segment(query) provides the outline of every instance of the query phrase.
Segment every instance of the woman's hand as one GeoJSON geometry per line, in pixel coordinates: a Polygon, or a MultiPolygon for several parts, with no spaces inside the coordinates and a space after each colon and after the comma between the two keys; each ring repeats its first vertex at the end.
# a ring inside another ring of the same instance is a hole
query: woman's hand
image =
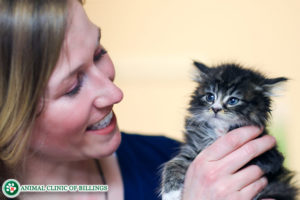
{"type": "Polygon", "coordinates": [[[223,136],[220,138],[210,146],[201,152],[190,165],[185,178],[183,193],[183,200],[241,200],[239,199],[249,200],[258,194],[267,184],[267,179],[263,175],[262,169],[255,165],[251,165],[241,169],[244,166],[251,160],[275,146],[275,138],[269,135],[258,138],[255,138],[260,135],[262,130],[252,126],[250,127],[244,127],[236,129],[223,136]]]}

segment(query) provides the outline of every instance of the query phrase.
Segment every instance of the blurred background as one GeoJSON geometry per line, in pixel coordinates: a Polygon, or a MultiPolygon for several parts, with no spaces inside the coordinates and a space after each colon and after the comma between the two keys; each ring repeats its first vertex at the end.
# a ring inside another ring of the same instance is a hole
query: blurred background
{"type": "Polygon", "coordinates": [[[282,95],[274,98],[273,115],[270,125],[271,134],[276,135],[280,148],[287,158],[285,165],[298,172],[298,180],[300,180],[300,132],[299,128],[300,98],[300,61],[299,57],[300,49],[300,1],[296,0],[283,1],[279,0],[251,0],[246,1],[234,0],[221,1],[217,0],[121,0],[86,0],[85,8],[92,21],[102,28],[102,43],[108,51],[114,62],[116,69],[116,84],[124,91],[124,99],[115,109],[121,130],[132,133],[165,135],[181,141],[185,114],[190,95],[195,86],[192,80],[194,69],[192,65],[193,58],[208,65],[229,61],[237,62],[245,66],[259,70],[270,77],[286,76],[290,79],[282,95]]]}

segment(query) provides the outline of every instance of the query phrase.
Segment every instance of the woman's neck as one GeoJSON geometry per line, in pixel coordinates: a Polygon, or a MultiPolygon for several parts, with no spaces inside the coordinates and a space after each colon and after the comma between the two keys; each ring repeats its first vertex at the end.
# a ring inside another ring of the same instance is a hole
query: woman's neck
{"type": "MultiPolygon", "coordinates": [[[[79,161],[52,162],[48,160],[32,157],[29,159],[27,159],[25,167],[24,172],[20,177],[24,177],[20,181],[21,184],[53,185],[65,184],[69,185],[84,184],[92,184],[96,185],[103,184],[101,177],[98,170],[94,159],[85,160],[79,161]]],[[[111,155],[111,156],[99,159],[100,167],[101,165],[106,182],[109,187],[108,195],[108,199],[117,199],[122,200],[124,192],[123,185],[122,177],[117,158],[115,154],[111,155]]]]}
{"type": "Polygon", "coordinates": [[[44,184],[42,185],[49,184],[102,184],[95,164],[95,161],[92,159],[76,161],[54,161],[50,160],[42,159],[38,157],[32,157],[26,161],[25,166],[21,177],[23,177],[21,181],[24,184],[44,184]]]}

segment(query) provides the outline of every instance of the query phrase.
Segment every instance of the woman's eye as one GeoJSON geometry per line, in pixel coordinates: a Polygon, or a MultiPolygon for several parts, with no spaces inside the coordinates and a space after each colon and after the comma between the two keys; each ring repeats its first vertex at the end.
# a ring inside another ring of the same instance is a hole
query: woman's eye
{"type": "Polygon", "coordinates": [[[231,97],[227,102],[228,105],[236,105],[240,100],[239,99],[235,97],[231,97]]]}
{"type": "Polygon", "coordinates": [[[96,62],[102,58],[102,56],[106,54],[107,52],[103,47],[101,48],[99,47],[96,51],[94,55],[93,61],[96,62]]]}
{"type": "Polygon", "coordinates": [[[74,96],[79,93],[80,90],[83,84],[83,79],[84,75],[82,73],[78,75],[77,78],[77,82],[75,86],[74,87],[73,86],[71,90],[66,93],[65,92],[65,96],[69,96],[70,97],[74,96]]]}
{"type": "Polygon", "coordinates": [[[206,101],[211,103],[215,101],[215,96],[211,93],[207,93],[206,96],[206,101]]]}

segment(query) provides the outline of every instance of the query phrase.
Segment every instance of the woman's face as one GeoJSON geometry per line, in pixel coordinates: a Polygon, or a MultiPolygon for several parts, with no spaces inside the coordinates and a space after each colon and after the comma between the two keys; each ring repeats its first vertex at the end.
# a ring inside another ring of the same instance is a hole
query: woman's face
{"type": "Polygon", "coordinates": [[[59,160],[78,160],[88,158],[97,158],[110,155],[116,150],[120,143],[121,138],[114,114],[112,112],[113,105],[121,101],[123,96],[122,92],[113,82],[115,73],[113,64],[109,56],[100,44],[100,29],[89,21],[81,5],[76,1],[70,1],[68,26],[64,42],[57,65],[48,83],[42,112],[35,122],[31,144],[31,151],[39,155],[48,159],[59,160]]]}

